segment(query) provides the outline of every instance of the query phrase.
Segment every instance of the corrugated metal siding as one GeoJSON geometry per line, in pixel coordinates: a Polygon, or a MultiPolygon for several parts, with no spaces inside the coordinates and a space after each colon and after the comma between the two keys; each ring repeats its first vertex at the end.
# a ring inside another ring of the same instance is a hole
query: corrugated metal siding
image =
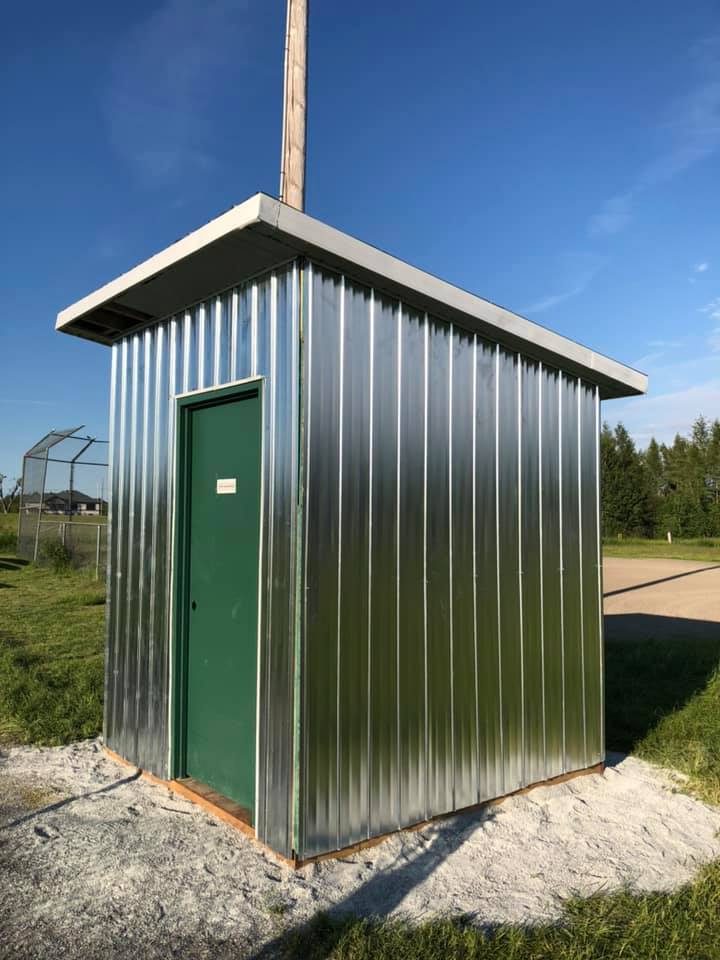
{"type": "Polygon", "coordinates": [[[599,408],[597,389],[315,265],[308,265],[304,362],[305,478],[303,567],[305,584],[299,855],[312,856],[599,761],[603,749],[597,481],[599,408]]]}
{"type": "Polygon", "coordinates": [[[262,519],[262,569],[259,734],[258,835],[281,853],[291,852],[293,697],[293,657],[298,457],[299,311],[299,267],[293,264],[207,301],[115,344],[112,357],[110,562],[105,719],[107,745],[127,759],[162,777],[168,777],[169,727],[170,596],[175,394],[215,386],[257,375],[266,376],[264,400],[264,515],[262,519]]]}

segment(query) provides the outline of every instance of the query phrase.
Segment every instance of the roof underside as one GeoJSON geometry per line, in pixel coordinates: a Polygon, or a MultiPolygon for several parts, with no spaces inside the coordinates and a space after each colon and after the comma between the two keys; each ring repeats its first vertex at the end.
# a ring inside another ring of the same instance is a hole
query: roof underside
{"type": "Polygon", "coordinates": [[[603,399],[644,393],[647,388],[647,376],[409,265],[400,260],[336,230],[265,195],[257,194],[58,314],[56,329],[108,345],[131,331],[159,321],[247,279],[303,254],[422,310],[475,331],[506,346],[578,375],[600,386],[603,399]]]}

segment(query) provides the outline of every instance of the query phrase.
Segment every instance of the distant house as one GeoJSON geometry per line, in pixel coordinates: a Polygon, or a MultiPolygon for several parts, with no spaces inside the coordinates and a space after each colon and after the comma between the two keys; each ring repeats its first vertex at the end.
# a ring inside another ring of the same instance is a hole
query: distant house
{"type": "MultiPolygon", "coordinates": [[[[42,501],[42,512],[50,514],[85,516],[97,516],[107,514],[107,501],[96,497],[91,497],[79,491],[62,490],[64,491],[46,493],[42,501]]],[[[24,498],[23,509],[26,513],[37,511],[40,505],[40,494],[33,494],[24,498]]]]}

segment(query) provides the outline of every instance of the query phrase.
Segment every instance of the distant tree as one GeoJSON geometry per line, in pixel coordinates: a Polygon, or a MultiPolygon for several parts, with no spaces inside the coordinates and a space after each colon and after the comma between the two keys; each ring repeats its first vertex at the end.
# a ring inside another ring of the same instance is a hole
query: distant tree
{"type": "Polygon", "coordinates": [[[697,469],[697,458],[693,453],[692,442],[677,434],[672,445],[666,449],[668,488],[663,514],[668,528],[676,537],[695,537],[703,534],[703,513],[698,492],[697,469]]]}
{"type": "Polygon", "coordinates": [[[651,509],[656,535],[658,532],[658,527],[662,525],[662,514],[664,501],[667,491],[667,482],[664,451],[653,436],[645,452],[641,455],[645,465],[649,487],[649,496],[651,500],[651,509]]]}
{"type": "Polygon", "coordinates": [[[709,513],[710,525],[714,536],[720,536],[720,419],[715,419],[710,429],[710,437],[707,449],[707,480],[709,503],[709,513]]]}
{"type": "Polygon", "coordinates": [[[638,452],[632,439],[623,425],[618,423],[614,431],[604,423],[601,435],[602,507],[603,535],[653,536],[655,530],[656,516],[656,499],[653,476],[643,456],[638,452]]]}
{"type": "Polygon", "coordinates": [[[607,535],[664,535],[667,530],[677,537],[720,537],[720,420],[709,421],[701,415],[694,423],[687,438],[677,434],[671,445],[660,444],[652,437],[645,451],[638,451],[622,424],[612,430],[604,424],[601,441],[603,496],[603,532],[607,535]]]}
{"type": "Polygon", "coordinates": [[[19,498],[21,487],[21,480],[18,478],[12,481],[5,475],[0,473],[0,512],[7,513],[14,512],[18,512],[19,506],[19,498]]]}

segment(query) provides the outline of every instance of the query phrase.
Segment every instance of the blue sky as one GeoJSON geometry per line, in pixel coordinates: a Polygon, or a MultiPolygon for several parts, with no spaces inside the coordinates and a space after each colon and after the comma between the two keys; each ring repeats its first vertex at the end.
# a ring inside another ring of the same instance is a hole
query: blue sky
{"type": "MultiPolygon", "coordinates": [[[[650,374],[649,397],[605,404],[604,416],[623,420],[641,445],[686,430],[697,415],[720,416],[720,16],[715,0],[608,2],[598,6],[573,2],[486,4],[461,0],[350,4],[312,0],[307,212],[650,374]]],[[[0,472],[15,474],[23,450],[51,427],[81,424],[102,437],[107,433],[108,349],[53,333],[56,311],[258,190],[276,194],[278,181],[284,0],[172,0],[102,4],[13,4],[5,11],[0,47],[0,223],[0,472]]]]}

